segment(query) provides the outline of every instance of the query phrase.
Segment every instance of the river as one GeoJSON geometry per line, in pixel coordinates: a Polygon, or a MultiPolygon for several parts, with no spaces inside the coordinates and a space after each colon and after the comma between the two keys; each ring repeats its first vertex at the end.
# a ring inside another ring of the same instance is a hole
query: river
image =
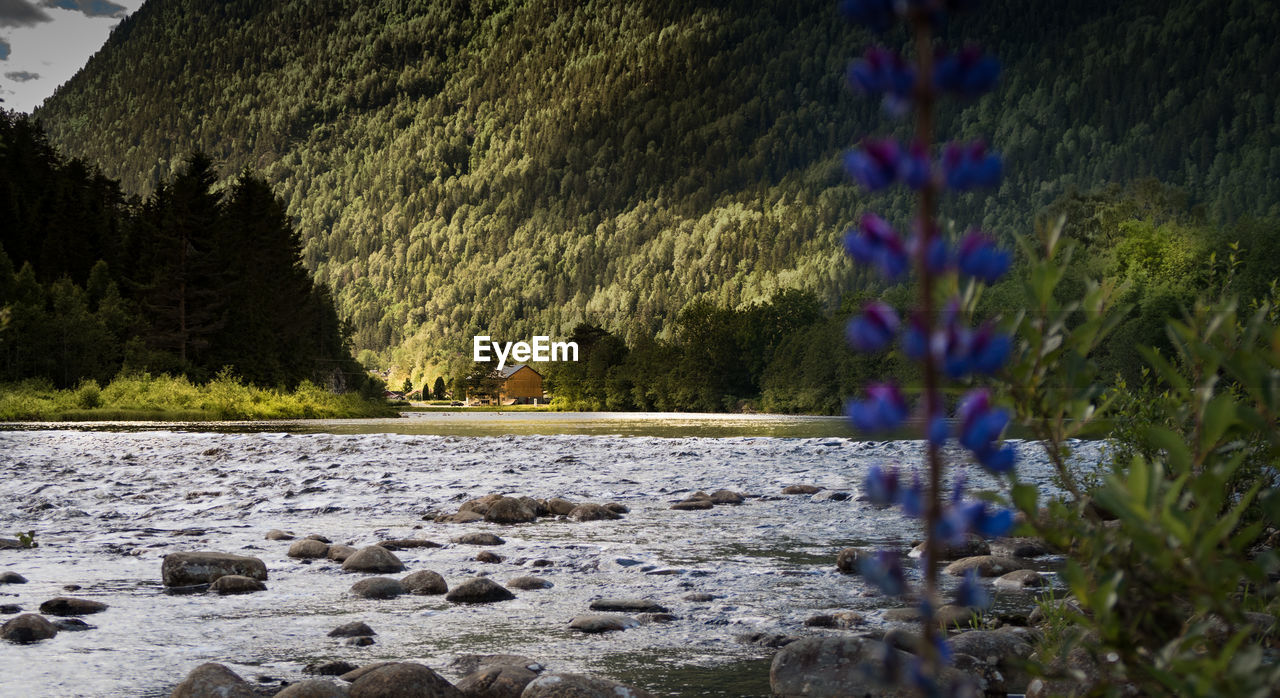
{"type": "MultiPolygon", "coordinates": [[[[767,695],[770,649],[742,641],[744,634],[812,634],[804,619],[835,610],[859,610],[875,628],[880,610],[895,604],[834,569],[835,552],[847,546],[906,546],[920,535],[916,522],[852,498],[838,502],[831,492],[852,493],[870,465],[919,463],[919,441],[856,441],[838,419],[812,417],[458,412],[414,414],[396,420],[182,424],[7,425],[0,437],[0,536],[35,530],[39,548],[0,551],[0,571],[20,572],[30,583],[0,586],[0,601],[33,613],[48,598],[66,595],[106,602],[111,608],[83,619],[96,627],[31,645],[0,645],[0,695],[164,696],[194,665],[222,661],[248,680],[273,685],[302,678],[305,665],[335,659],[359,664],[392,659],[421,661],[455,681],[448,663],[462,653],[517,653],[539,660],[551,670],[596,673],[668,695],[767,695]],[[452,585],[483,573],[498,581],[534,573],[555,584],[494,605],[456,606],[437,596],[406,596],[382,601],[354,598],[348,588],[360,578],[327,561],[305,562],[286,557],[289,542],[265,540],[266,531],[278,528],[361,547],[391,538],[424,537],[445,546],[396,551],[410,571],[434,569],[452,585]],[[160,584],[161,559],[170,552],[212,550],[260,557],[269,569],[268,591],[240,596],[168,595],[160,584]],[[434,523],[433,513],[453,513],[462,501],[494,492],[626,505],[631,511],[620,520],[579,523],[549,519],[522,525],[434,523]],[[569,631],[567,622],[600,597],[646,597],[667,606],[678,619],[600,636],[569,631]],[[693,491],[723,488],[751,495],[743,505],[675,512],[668,507],[693,491]],[[473,560],[480,548],[448,542],[458,534],[488,531],[505,538],[497,565],[473,560]],[[352,648],[326,635],[332,627],[357,619],[377,631],[373,646],[352,648]],[[817,496],[783,496],[782,487],[799,483],[823,487],[817,496]],[[712,601],[685,601],[694,592],[713,594],[712,601]]],[[[1020,444],[1020,476],[1051,492],[1049,467],[1034,444],[1020,444]]],[[[997,485],[972,467],[967,476],[975,489],[997,485]]],[[[1081,462],[1099,458],[1098,444],[1079,444],[1081,462]]]]}

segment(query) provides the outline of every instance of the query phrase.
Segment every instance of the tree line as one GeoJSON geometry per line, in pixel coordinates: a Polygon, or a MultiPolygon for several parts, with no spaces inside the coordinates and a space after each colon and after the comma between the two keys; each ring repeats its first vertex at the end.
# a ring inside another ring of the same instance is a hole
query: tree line
{"type": "Polygon", "coordinates": [[[225,370],[257,385],[293,387],[305,379],[338,389],[356,389],[366,382],[364,373],[351,357],[347,337],[326,287],[316,284],[300,263],[300,241],[282,201],[262,177],[244,170],[224,187],[209,156],[192,153],[181,168],[145,199],[123,195],[119,184],[83,162],[59,156],[32,118],[0,111],[0,220],[5,234],[0,239],[0,303],[8,317],[0,338],[0,381],[42,378],[64,388],[89,378],[103,383],[121,372],[164,373],[204,381],[225,370]]]}

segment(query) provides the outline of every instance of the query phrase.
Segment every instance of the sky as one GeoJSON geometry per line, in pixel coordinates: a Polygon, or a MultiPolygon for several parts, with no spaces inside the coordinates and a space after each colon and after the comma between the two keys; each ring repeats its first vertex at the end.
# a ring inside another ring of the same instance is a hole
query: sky
{"type": "Polygon", "coordinates": [[[30,112],[67,80],[101,47],[120,20],[139,7],[144,0],[0,0],[0,100],[0,108],[30,112]]]}

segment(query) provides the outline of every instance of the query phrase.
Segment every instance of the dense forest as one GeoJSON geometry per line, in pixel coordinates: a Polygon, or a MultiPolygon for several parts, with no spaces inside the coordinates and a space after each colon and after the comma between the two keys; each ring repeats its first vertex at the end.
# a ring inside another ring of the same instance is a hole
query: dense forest
{"type": "MultiPolygon", "coordinates": [[[[877,356],[842,350],[847,320],[869,300],[881,299],[905,308],[919,292],[913,286],[875,285],[845,295],[838,307],[828,312],[811,292],[785,291],[767,301],[732,309],[695,303],[676,316],[669,339],[628,341],[602,328],[585,324],[572,332],[583,353],[581,362],[542,365],[557,404],[573,408],[596,409],[721,410],[760,409],[772,412],[839,413],[846,398],[888,375],[909,386],[918,378],[918,367],[897,348],[877,356]]],[[[1057,296],[1063,307],[1080,299],[1089,278],[1116,289],[1115,304],[1127,308],[1120,323],[1093,353],[1101,374],[1110,385],[1142,386],[1148,366],[1138,347],[1152,347],[1173,355],[1165,326],[1200,299],[1238,298],[1243,310],[1280,298],[1275,285],[1280,275],[1280,221],[1248,218],[1229,225],[1211,224],[1182,190],[1144,179],[1125,187],[1114,186],[1062,196],[1039,214],[1046,221],[1066,220],[1062,236],[1076,249],[1057,296]]],[[[1011,274],[987,291],[980,305],[981,314],[1011,319],[1018,309],[1033,307],[1025,285],[1028,259],[1020,257],[1011,274]]]]}
{"type": "Polygon", "coordinates": [[[369,381],[352,356],[327,288],[316,284],[300,263],[300,243],[282,202],[263,179],[245,170],[224,186],[208,157],[194,153],[144,200],[123,195],[119,184],[81,161],[61,157],[30,118],[0,111],[0,305],[6,317],[0,336],[0,382],[39,378],[65,389],[88,379],[104,383],[122,373],[160,373],[204,381],[220,374],[259,385],[293,387],[305,380],[334,389],[355,390],[369,381]]]}
{"type": "MultiPolygon", "coordinates": [[[[629,343],[678,340],[680,312],[706,306],[745,312],[788,288],[809,291],[831,312],[843,296],[871,291],[870,279],[850,270],[837,241],[866,201],[838,167],[841,151],[885,123],[874,105],[848,94],[844,68],[872,37],[840,20],[829,0],[588,2],[425,0],[282,1],[151,0],[121,24],[101,51],[36,113],[55,145],[98,165],[132,194],[149,195],[184,170],[191,150],[207,151],[227,174],[253,167],[281,194],[302,238],[304,264],[333,295],[366,359],[411,373],[420,385],[477,333],[500,336],[567,335],[582,322],[605,328],[629,343]]],[[[944,214],[1010,236],[1028,231],[1033,213],[1060,198],[1150,176],[1180,188],[1191,197],[1175,224],[1209,226],[1280,213],[1280,92],[1268,83],[1280,72],[1280,5],[1242,0],[1108,0],[1039,4],[995,0],[944,31],[991,45],[1006,65],[994,96],[941,113],[940,132],[988,138],[1005,157],[1009,176],[994,197],[959,196],[945,202],[944,214]]],[[[876,201],[877,209],[906,218],[906,194],[876,201]]]]}

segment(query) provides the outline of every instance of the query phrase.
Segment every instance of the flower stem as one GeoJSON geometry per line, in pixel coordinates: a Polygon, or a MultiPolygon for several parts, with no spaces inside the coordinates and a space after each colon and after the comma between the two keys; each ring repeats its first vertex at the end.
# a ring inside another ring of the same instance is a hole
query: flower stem
{"type": "MultiPolygon", "coordinates": [[[[941,546],[937,538],[938,525],[942,517],[942,463],[939,447],[927,439],[927,453],[929,486],[925,525],[925,587],[923,604],[926,611],[923,616],[924,656],[927,675],[938,678],[941,668],[937,648],[938,630],[935,615],[938,598],[938,561],[941,546]]],[[[930,153],[933,149],[935,92],[932,78],[934,57],[931,21],[924,11],[918,9],[911,14],[916,59],[915,128],[916,143],[930,153]]],[[[938,192],[936,177],[930,176],[920,191],[918,208],[919,242],[915,262],[920,282],[920,309],[931,329],[936,322],[933,277],[927,265],[927,252],[938,231],[935,223],[938,192]]],[[[924,396],[925,424],[934,416],[942,413],[938,360],[931,349],[925,352],[924,369],[924,396]]]]}

